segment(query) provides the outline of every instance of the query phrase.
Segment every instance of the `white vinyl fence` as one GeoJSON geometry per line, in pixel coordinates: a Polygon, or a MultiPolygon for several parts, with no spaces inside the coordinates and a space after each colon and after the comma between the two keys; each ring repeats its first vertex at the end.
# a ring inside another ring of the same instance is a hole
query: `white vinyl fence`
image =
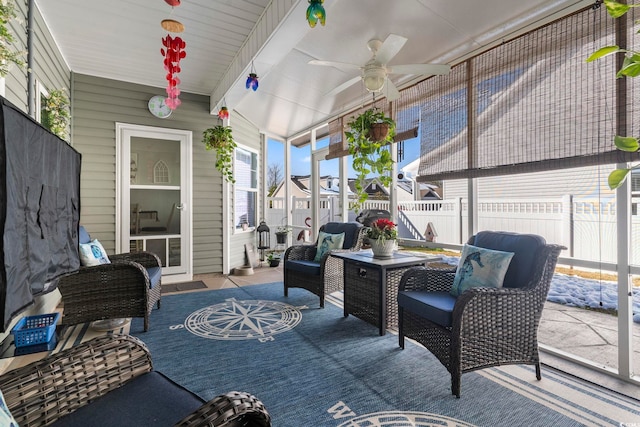
{"type": "MultiPolygon", "coordinates": [[[[568,248],[562,255],[588,260],[615,263],[617,258],[615,204],[613,199],[601,200],[567,195],[559,198],[507,200],[503,199],[484,199],[478,201],[478,230],[504,230],[537,234],[543,236],[547,242],[561,244],[568,248]]],[[[468,211],[466,199],[457,198],[448,200],[398,202],[398,226],[400,238],[424,241],[428,229],[433,232],[433,241],[451,244],[463,244],[469,237],[466,229],[468,211]]],[[[314,231],[310,230],[311,198],[293,198],[292,203],[293,221],[291,225],[293,230],[289,244],[301,244],[305,242],[303,236],[308,236],[306,242],[315,241],[314,231]]],[[[266,220],[272,231],[286,219],[283,198],[269,198],[266,220]]],[[[320,224],[332,221],[342,221],[337,215],[337,198],[321,198],[320,224]]],[[[632,218],[632,264],[640,264],[640,219],[635,214],[632,218]]],[[[362,209],[389,209],[389,201],[366,201],[362,209]]],[[[349,211],[349,220],[353,221],[357,213],[349,211]]]]}

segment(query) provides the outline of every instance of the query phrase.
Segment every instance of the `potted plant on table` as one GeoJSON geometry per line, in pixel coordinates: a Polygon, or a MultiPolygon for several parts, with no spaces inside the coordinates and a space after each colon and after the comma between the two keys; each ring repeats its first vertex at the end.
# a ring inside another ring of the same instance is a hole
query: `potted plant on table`
{"type": "Polygon", "coordinates": [[[391,257],[396,246],[398,236],[397,231],[396,224],[389,220],[384,218],[380,218],[372,222],[370,227],[367,229],[366,234],[370,241],[370,245],[375,258],[387,258],[391,257]]]}
{"type": "Polygon", "coordinates": [[[391,185],[391,175],[393,164],[391,153],[387,146],[394,141],[396,124],[394,120],[385,115],[383,111],[377,108],[370,108],[351,120],[347,125],[348,130],[345,131],[345,137],[348,143],[349,153],[352,157],[352,166],[356,174],[355,186],[358,197],[355,207],[356,211],[368,198],[368,194],[364,191],[367,176],[372,173],[377,174],[382,185],[387,186],[391,185]]]}
{"type": "Polygon", "coordinates": [[[233,169],[234,149],[238,146],[233,139],[231,127],[227,126],[218,125],[214,127],[206,129],[203,133],[203,138],[202,142],[207,150],[215,150],[216,154],[216,168],[228,182],[235,183],[233,175],[233,169]]]}

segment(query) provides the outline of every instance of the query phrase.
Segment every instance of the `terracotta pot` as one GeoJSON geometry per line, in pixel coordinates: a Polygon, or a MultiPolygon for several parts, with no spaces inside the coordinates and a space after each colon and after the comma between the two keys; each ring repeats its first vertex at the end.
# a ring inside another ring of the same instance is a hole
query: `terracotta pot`
{"type": "Polygon", "coordinates": [[[376,142],[382,141],[387,137],[389,130],[389,125],[386,123],[375,123],[371,125],[369,132],[370,139],[376,142]]]}

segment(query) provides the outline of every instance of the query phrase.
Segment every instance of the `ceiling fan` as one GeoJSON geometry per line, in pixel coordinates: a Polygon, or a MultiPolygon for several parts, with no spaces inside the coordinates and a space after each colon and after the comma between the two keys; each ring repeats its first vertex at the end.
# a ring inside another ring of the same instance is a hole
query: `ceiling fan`
{"type": "Polygon", "coordinates": [[[451,66],[444,64],[409,64],[390,66],[386,65],[402,48],[408,39],[391,33],[384,42],[377,39],[370,40],[367,45],[373,56],[364,66],[348,63],[318,60],[312,60],[308,63],[313,65],[332,66],[343,70],[360,69],[361,75],[348,80],[327,93],[327,95],[334,95],[362,80],[367,90],[373,93],[381,92],[386,85],[387,100],[392,101],[399,97],[399,91],[388,77],[389,74],[441,75],[449,73],[451,66]]]}

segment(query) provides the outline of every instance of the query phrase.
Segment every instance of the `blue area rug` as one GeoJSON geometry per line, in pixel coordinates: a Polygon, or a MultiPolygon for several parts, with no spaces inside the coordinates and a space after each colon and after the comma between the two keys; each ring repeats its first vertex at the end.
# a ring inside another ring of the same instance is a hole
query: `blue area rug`
{"type": "Polygon", "coordinates": [[[163,296],[161,309],[152,311],[150,331],[143,332],[141,319],[133,319],[130,332],[145,342],[151,351],[154,367],[207,400],[219,394],[234,390],[250,392],[262,400],[270,413],[275,427],[336,426],[543,426],[622,425],[640,422],[639,402],[543,367],[543,381],[536,381],[533,366],[514,366],[489,369],[462,375],[462,398],[456,399],[450,392],[450,376],[444,367],[423,347],[408,342],[404,351],[399,348],[396,335],[389,333],[381,337],[376,328],[352,316],[345,318],[340,307],[330,303],[323,309],[318,309],[318,298],[303,289],[290,289],[288,298],[284,298],[282,283],[163,296]]]}

